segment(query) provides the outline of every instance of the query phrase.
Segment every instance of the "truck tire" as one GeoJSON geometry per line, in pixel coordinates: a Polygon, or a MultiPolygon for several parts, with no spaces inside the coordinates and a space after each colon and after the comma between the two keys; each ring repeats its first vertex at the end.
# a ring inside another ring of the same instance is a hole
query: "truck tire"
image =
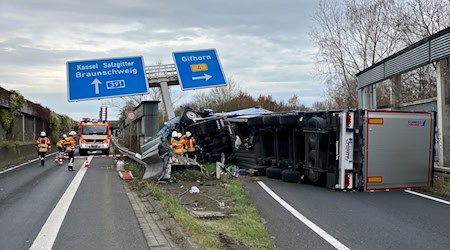
{"type": "Polygon", "coordinates": [[[266,175],[268,178],[277,179],[281,179],[282,175],[282,169],[273,167],[269,167],[267,168],[266,169],[266,175]]]}
{"type": "Polygon", "coordinates": [[[313,117],[307,121],[306,127],[308,128],[319,129],[325,129],[326,127],[326,123],[327,123],[325,119],[321,117],[313,117]]]}
{"type": "Polygon", "coordinates": [[[263,166],[258,166],[257,171],[258,171],[258,175],[261,176],[266,176],[266,170],[267,168],[263,166]]]}
{"type": "Polygon", "coordinates": [[[295,183],[299,182],[300,178],[300,172],[298,171],[287,169],[282,171],[282,181],[286,182],[295,183]]]}
{"type": "Polygon", "coordinates": [[[199,117],[198,116],[193,110],[186,110],[183,114],[181,120],[183,123],[189,125],[194,123],[194,119],[199,117]]]}
{"type": "Polygon", "coordinates": [[[319,182],[321,179],[321,173],[316,171],[310,170],[305,173],[307,173],[307,177],[308,181],[315,184],[319,182]]]}

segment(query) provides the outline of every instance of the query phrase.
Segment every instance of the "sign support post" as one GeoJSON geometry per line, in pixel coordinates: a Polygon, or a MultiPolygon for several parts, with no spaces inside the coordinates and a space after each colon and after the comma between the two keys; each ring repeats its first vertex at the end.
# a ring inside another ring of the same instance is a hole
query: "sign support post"
{"type": "Polygon", "coordinates": [[[174,109],[172,104],[170,95],[169,88],[167,82],[163,81],[160,83],[161,94],[165,109],[166,109],[166,113],[168,117],[168,121],[169,120],[175,117],[174,109]]]}

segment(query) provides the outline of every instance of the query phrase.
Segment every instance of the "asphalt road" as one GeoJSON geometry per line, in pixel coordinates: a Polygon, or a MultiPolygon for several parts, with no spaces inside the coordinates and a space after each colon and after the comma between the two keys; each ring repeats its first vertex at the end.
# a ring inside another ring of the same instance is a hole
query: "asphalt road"
{"type": "MultiPolygon", "coordinates": [[[[148,249],[147,244],[120,180],[116,174],[113,158],[94,158],[82,181],[68,210],[53,246],[53,249],[148,249]]],[[[55,165],[52,157],[46,160],[46,164],[43,168],[38,161],[34,162],[22,167],[0,175],[0,249],[28,249],[33,243],[47,219],[83,164],[84,159],[76,159],[74,165],[75,171],[71,172],[67,171],[67,160],[62,168],[55,165]]]]}
{"type": "MultiPolygon", "coordinates": [[[[300,213],[347,247],[351,249],[450,249],[450,206],[413,195],[400,191],[365,193],[348,193],[309,185],[286,183],[279,180],[261,179],[269,188],[300,213]]],[[[276,245],[281,249],[334,249],[334,247],[309,228],[283,207],[255,182],[248,182],[246,186],[246,190],[259,209],[268,229],[270,234],[274,237],[276,245]]]]}

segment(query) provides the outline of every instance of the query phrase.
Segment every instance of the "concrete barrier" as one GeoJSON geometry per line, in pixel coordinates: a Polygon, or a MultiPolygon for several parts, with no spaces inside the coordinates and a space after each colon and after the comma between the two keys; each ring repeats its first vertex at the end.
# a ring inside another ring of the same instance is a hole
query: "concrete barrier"
{"type": "Polygon", "coordinates": [[[37,158],[37,152],[34,144],[30,144],[20,145],[0,145],[0,171],[17,165],[26,162],[35,158],[37,158]]]}

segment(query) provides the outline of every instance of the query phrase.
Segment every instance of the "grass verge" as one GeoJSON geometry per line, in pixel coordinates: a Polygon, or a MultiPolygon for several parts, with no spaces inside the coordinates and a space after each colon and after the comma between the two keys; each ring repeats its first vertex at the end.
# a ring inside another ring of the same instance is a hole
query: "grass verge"
{"type": "MultiPolygon", "coordinates": [[[[178,201],[174,195],[165,191],[156,184],[140,181],[143,174],[140,167],[136,164],[131,162],[127,162],[127,170],[131,170],[136,178],[130,182],[131,187],[138,190],[145,189],[150,193],[152,197],[160,201],[166,212],[174,218],[177,223],[179,223],[187,235],[193,239],[200,248],[205,249],[223,249],[231,244],[241,246],[245,246],[250,249],[276,249],[275,244],[262,223],[257,209],[251,202],[241,185],[240,181],[236,179],[227,179],[217,180],[218,182],[222,181],[225,187],[227,192],[233,199],[236,212],[236,216],[222,219],[207,220],[194,218],[178,201]]],[[[189,171],[179,177],[186,179],[198,179],[197,175],[189,171]]],[[[215,164],[207,164],[206,167],[210,173],[215,171],[215,164]]]]}
{"type": "Polygon", "coordinates": [[[225,235],[234,243],[240,245],[244,245],[251,249],[276,249],[273,241],[261,221],[258,210],[251,202],[240,184],[239,180],[229,180],[225,185],[228,192],[234,200],[237,215],[231,218],[212,220],[199,220],[194,218],[177,200],[173,195],[162,190],[155,183],[147,183],[148,190],[153,197],[160,201],[165,210],[180,224],[188,235],[203,249],[223,249],[224,247],[220,235],[225,235]]]}
{"type": "Polygon", "coordinates": [[[427,192],[433,195],[434,195],[446,198],[450,198],[450,180],[445,180],[445,178],[441,177],[437,177],[434,179],[434,183],[433,186],[430,187],[425,190],[427,192]]]}

